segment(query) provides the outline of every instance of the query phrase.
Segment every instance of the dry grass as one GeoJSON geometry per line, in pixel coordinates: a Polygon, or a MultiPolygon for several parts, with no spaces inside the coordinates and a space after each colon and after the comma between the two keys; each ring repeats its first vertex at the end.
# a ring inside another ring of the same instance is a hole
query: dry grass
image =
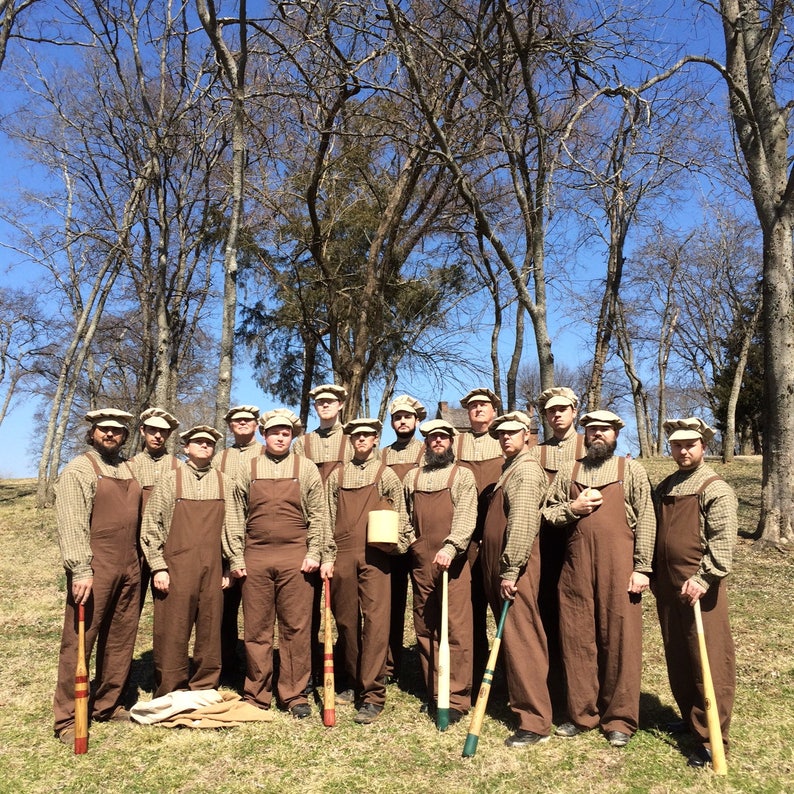
{"type": "MultiPolygon", "coordinates": [[[[535,748],[511,751],[502,744],[512,727],[503,692],[495,689],[475,758],[460,758],[467,725],[461,724],[440,735],[418,709],[420,701],[410,692],[391,684],[384,716],[373,726],[355,726],[352,707],[338,708],[337,728],[324,729],[317,714],[300,723],[279,712],[272,723],[211,732],[176,731],[115,724],[93,725],[89,754],[76,757],[52,738],[51,700],[62,612],[63,575],[60,566],[52,512],[34,509],[32,481],[0,482],[0,608],[3,642],[0,658],[5,682],[0,703],[0,792],[263,792],[278,791],[377,792],[381,791],[542,792],[784,792],[794,778],[794,631],[788,612],[794,593],[792,559],[774,552],[757,553],[747,537],[738,540],[730,594],[738,658],[739,681],[728,778],[688,769],[674,739],[654,727],[674,717],[652,597],[646,603],[644,663],[641,729],[625,750],[613,750],[594,732],[573,740],[554,740],[535,748]]],[[[742,532],[752,534],[758,514],[760,463],[741,460],[729,467],[716,467],[740,492],[742,532]]],[[[150,697],[151,617],[147,606],[139,635],[134,671],[139,696],[150,697]]],[[[654,483],[673,468],[662,459],[647,465],[654,483]]]]}

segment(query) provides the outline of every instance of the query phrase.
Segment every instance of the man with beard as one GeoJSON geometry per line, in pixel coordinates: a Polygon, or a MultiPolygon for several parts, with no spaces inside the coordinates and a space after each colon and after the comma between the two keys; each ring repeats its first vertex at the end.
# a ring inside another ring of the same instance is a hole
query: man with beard
{"type": "MultiPolygon", "coordinates": [[[[416,399],[408,395],[402,395],[395,398],[389,407],[392,427],[397,437],[395,442],[381,449],[381,458],[403,482],[409,471],[420,468],[426,445],[414,437],[417,423],[423,421],[427,414],[425,407],[416,399]]],[[[410,573],[410,558],[407,552],[391,557],[391,610],[389,648],[385,671],[386,678],[395,680],[399,677],[403,646],[405,612],[407,603],[408,581],[410,573]]]]}
{"type": "Polygon", "coordinates": [[[657,533],[655,579],[653,586],[664,644],[670,687],[683,719],[672,729],[682,732],[689,730],[695,736],[696,746],[688,761],[689,766],[702,767],[711,762],[711,757],[693,607],[697,601],[700,605],[723,740],[726,750],[735,690],[735,652],[729,623],[727,597],[723,581],[731,572],[733,548],[738,530],[736,497],[734,491],[704,461],[706,444],[714,435],[713,429],[696,417],[665,421],[664,426],[678,470],[657,486],[655,496],[659,524],[657,533]]]}
{"type": "Polygon", "coordinates": [[[488,604],[482,585],[483,578],[478,556],[484,521],[493,487],[500,476],[504,459],[499,442],[490,436],[488,430],[501,404],[499,397],[488,388],[478,387],[468,392],[461,400],[461,404],[468,412],[471,431],[459,434],[455,446],[455,458],[463,466],[470,469],[475,478],[478,492],[478,520],[467,554],[472,573],[472,584],[471,588],[473,632],[473,681],[478,684],[484,672],[488,655],[487,611],[488,604]]]}
{"type": "MultiPolygon", "coordinates": [[[[555,708],[564,708],[565,690],[559,635],[559,608],[558,585],[565,554],[566,534],[542,519],[539,532],[540,574],[538,605],[548,645],[549,663],[549,689],[555,708]]],[[[553,387],[542,392],[536,402],[537,410],[551,429],[551,436],[530,450],[531,457],[538,461],[546,472],[549,486],[563,461],[572,462],[584,455],[583,435],[577,433],[574,427],[578,402],[576,394],[568,387],[553,387]]]]}
{"type": "Polygon", "coordinates": [[[611,746],[624,747],[638,728],[642,639],[641,594],[648,589],[654,551],[656,525],[648,475],[639,463],[614,455],[617,437],[624,422],[611,411],[597,410],[584,415],[579,422],[585,429],[586,458],[562,464],[550,488],[543,516],[561,531],[567,530],[567,549],[559,584],[561,641],[568,691],[569,721],[557,727],[556,735],[567,738],[600,726],[611,746]]]}
{"type": "MultiPolygon", "coordinates": [[[[130,461],[135,477],[141,487],[142,492],[141,515],[144,512],[153,489],[165,472],[176,469],[181,464],[177,457],[166,452],[166,444],[173,431],[179,426],[179,421],[171,413],[159,408],[149,408],[141,413],[139,430],[144,446],[143,450],[133,457],[130,461]]],[[[151,578],[150,569],[141,548],[141,597],[140,606],[143,610],[146,592],[151,578]]]]}
{"type": "Polygon", "coordinates": [[[85,605],[85,645],[87,663],[96,642],[97,659],[90,715],[94,721],[129,720],[129,714],[121,703],[129,674],[140,613],[140,565],[138,547],[140,488],[129,465],[120,454],[128,435],[127,423],[133,414],[108,408],[88,412],[84,418],[91,424],[85,440],[91,449],[69,462],[60,475],[56,487],[56,510],[59,544],[66,577],[66,602],[54,703],[54,733],[65,745],[74,745],[74,683],[78,638],[77,605],[85,605]]]}
{"type": "Polygon", "coordinates": [[[471,569],[467,563],[466,552],[476,524],[477,512],[477,492],[474,477],[470,471],[454,463],[453,439],[456,434],[454,427],[444,420],[432,420],[420,426],[426,447],[423,466],[407,473],[404,484],[407,511],[417,538],[410,547],[414,624],[423,675],[426,683],[427,701],[423,709],[432,712],[437,695],[438,653],[441,625],[441,578],[443,570],[448,572],[448,621],[450,656],[450,725],[458,722],[471,706],[472,668],[471,569]]]}
{"type": "MultiPolygon", "coordinates": [[[[234,480],[241,468],[250,465],[250,460],[264,453],[264,446],[255,439],[260,410],[256,405],[238,405],[230,408],[225,415],[224,419],[234,438],[234,443],[212,459],[212,467],[234,480]]],[[[223,590],[223,611],[221,629],[222,679],[236,687],[238,683],[238,663],[237,650],[239,639],[238,619],[242,595],[241,582],[237,579],[231,579],[227,588],[223,590]]]]}
{"type": "Polygon", "coordinates": [[[354,722],[369,725],[380,716],[385,704],[386,688],[383,673],[388,649],[390,602],[390,553],[367,542],[368,515],[373,510],[392,509],[398,513],[398,545],[393,551],[400,553],[407,551],[410,535],[401,483],[398,476],[377,456],[377,442],[382,425],[378,419],[360,418],[347,423],[343,428],[353,451],[352,459],[330,475],[326,483],[327,500],[337,553],[331,587],[332,605],[338,632],[337,648],[344,661],[345,676],[350,686],[339,695],[339,703],[357,702],[359,707],[354,722]]]}
{"type": "Polygon", "coordinates": [[[517,410],[494,419],[489,433],[498,440],[505,457],[502,473],[495,486],[486,517],[480,554],[485,592],[495,618],[499,618],[504,600],[513,602],[507,614],[503,636],[505,673],[510,707],[519,720],[518,730],[504,741],[508,747],[524,747],[547,742],[551,730],[552,710],[547,685],[548,662],[547,645],[538,611],[537,596],[540,571],[538,533],[540,521],[540,508],[546,489],[546,478],[542,468],[529,455],[526,444],[530,429],[530,418],[517,410]]]}

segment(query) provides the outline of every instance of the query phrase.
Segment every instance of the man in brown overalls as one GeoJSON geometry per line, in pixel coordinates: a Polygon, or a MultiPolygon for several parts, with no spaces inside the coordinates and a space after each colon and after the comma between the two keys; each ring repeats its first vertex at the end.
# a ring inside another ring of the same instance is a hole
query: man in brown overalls
{"type": "Polygon", "coordinates": [[[546,476],[539,464],[531,458],[526,447],[531,421],[525,413],[514,411],[496,418],[488,432],[498,440],[505,457],[502,473],[493,491],[486,517],[480,554],[485,592],[494,615],[498,621],[504,600],[512,601],[505,622],[503,637],[504,665],[510,708],[519,720],[518,729],[504,741],[508,747],[525,747],[548,741],[551,728],[552,710],[547,686],[548,660],[547,645],[539,614],[537,599],[540,571],[538,531],[540,523],[540,508],[546,489],[546,476]]]}
{"type": "Polygon", "coordinates": [[[642,656],[641,594],[648,589],[654,551],[656,524],[648,475],[639,463],[614,455],[619,431],[625,424],[611,411],[601,410],[585,414],[579,421],[585,429],[586,458],[570,463],[563,462],[550,488],[543,516],[553,525],[567,532],[567,549],[559,584],[561,641],[568,691],[569,721],[557,727],[556,735],[567,738],[600,726],[610,746],[624,747],[638,727],[642,656]]]}
{"type": "Polygon", "coordinates": [[[697,745],[688,760],[689,766],[702,767],[711,761],[698,642],[692,605],[700,601],[704,632],[724,744],[727,752],[732,709],[735,693],[735,654],[728,614],[727,596],[723,582],[731,571],[733,549],[738,529],[736,496],[732,488],[704,463],[705,446],[714,436],[714,430],[697,417],[665,421],[664,426],[678,470],[659,484],[655,491],[658,521],[654,590],[665,651],[670,687],[683,719],[681,725],[672,725],[673,730],[692,731],[697,745]]]}
{"type": "Polygon", "coordinates": [[[311,670],[311,618],[315,592],[315,579],[332,577],[335,550],[329,524],[321,477],[316,465],[307,458],[289,453],[293,435],[301,426],[299,418],[284,408],[263,414],[260,424],[265,440],[265,454],[256,457],[238,471],[236,482],[248,505],[244,549],[246,577],[242,587],[247,670],[244,686],[245,700],[263,709],[270,708],[273,694],[273,661],[275,623],[279,624],[279,673],[277,687],[279,702],[297,719],[308,717],[311,711],[305,689],[311,670]]]}
{"type": "Polygon", "coordinates": [[[85,604],[85,641],[87,663],[96,642],[97,654],[90,713],[94,721],[129,720],[129,714],[121,703],[129,674],[140,612],[140,564],[138,552],[138,531],[141,491],[129,465],[121,456],[120,451],[129,434],[127,424],[133,415],[116,409],[101,409],[88,412],[84,418],[91,424],[86,439],[90,449],[67,464],[56,485],[56,510],[59,542],[67,583],[67,594],[54,703],[55,735],[70,747],[74,741],[74,681],[77,656],[77,605],[85,604]]]}
{"type": "Polygon", "coordinates": [[[490,389],[483,387],[471,389],[461,400],[461,406],[467,410],[470,424],[470,432],[461,432],[455,442],[455,459],[461,465],[470,469],[475,478],[478,492],[478,521],[467,553],[472,575],[471,591],[472,597],[473,645],[472,657],[474,686],[478,686],[484,672],[489,652],[488,645],[487,618],[488,602],[483,589],[483,576],[478,557],[484,522],[492,490],[501,474],[504,457],[498,441],[489,435],[488,430],[501,404],[500,398],[490,389]]]}
{"type": "Polygon", "coordinates": [[[410,548],[414,625],[427,695],[425,709],[431,713],[437,698],[438,650],[441,630],[442,572],[448,571],[448,630],[450,653],[450,675],[449,724],[457,723],[471,707],[472,667],[471,572],[465,555],[477,520],[477,491],[473,473],[454,463],[453,440],[456,428],[444,420],[432,420],[421,425],[420,431],[427,441],[423,466],[407,473],[404,484],[407,511],[416,537],[410,548]]]}
{"type": "MultiPolygon", "coordinates": [[[[188,462],[164,476],[153,490],[142,519],[141,544],[153,574],[154,600],[153,648],[156,686],[154,697],[160,697],[176,690],[202,690],[218,688],[221,669],[221,644],[222,587],[228,586],[228,575],[224,577],[224,562],[229,565],[232,554],[229,538],[241,535],[244,522],[242,504],[231,478],[210,466],[216,445],[223,435],[213,427],[198,425],[180,434],[188,462]],[[195,626],[192,675],[188,645],[195,626]]],[[[236,579],[245,575],[244,564],[238,557],[231,573],[236,579]]]]}
{"type": "MultiPolygon", "coordinates": [[[[234,443],[226,448],[213,458],[212,465],[234,481],[239,468],[248,465],[252,458],[264,453],[264,446],[255,439],[261,409],[255,405],[238,405],[230,408],[224,416],[224,420],[234,439],[234,443]]],[[[239,637],[238,623],[242,594],[241,580],[231,579],[227,588],[223,590],[223,611],[221,627],[221,679],[236,687],[239,683],[238,678],[239,667],[237,652],[239,637]]]]}
{"type": "Polygon", "coordinates": [[[341,468],[332,472],[326,483],[327,500],[336,549],[336,561],[331,586],[332,606],[338,632],[337,648],[344,662],[344,674],[354,691],[343,690],[339,698],[340,703],[357,701],[359,708],[354,720],[360,724],[369,724],[379,717],[385,705],[386,689],[383,673],[388,648],[390,609],[390,552],[402,553],[407,550],[410,535],[401,483],[398,476],[377,457],[377,442],[382,425],[378,419],[363,418],[350,421],[343,427],[353,450],[353,458],[341,468]],[[399,532],[397,546],[386,550],[367,543],[368,515],[372,510],[393,509],[397,511],[399,532]]]}
{"type": "MultiPolygon", "coordinates": [[[[426,445],[415,437],[416,425],[428,416],[425,407],[417,400],[409,395],[400,395],[393,400],[388,409],[391,419],[391,425],[397,437],[395,442],[381,449],[381,458],[398,476],[403,483],[409,471],[418,469],[421,465],[426,445]]],[[[389,647],[385,671],[387,679],[397,680],[400,674],[404,636],[404,627],[411,562],[408,552],[391,556],[391,610],[389,647]]]]}

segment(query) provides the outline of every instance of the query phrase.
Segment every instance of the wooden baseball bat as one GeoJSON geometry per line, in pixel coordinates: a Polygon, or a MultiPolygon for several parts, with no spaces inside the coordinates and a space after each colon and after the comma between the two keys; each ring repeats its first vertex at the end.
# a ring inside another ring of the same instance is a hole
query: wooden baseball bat
{"type": "Polygon", "coordinates": [[[323,665],[324,675],[323,724],[327,727],[334,727],[336,714],[335,699],[334,652],[331,613],[330,579],[324,579],[325,608],[324,615],[324,657],[323,665]]]}
{"type": "Polygon", "coordinates": [[[450,677],[450,655],[448,609],[448,570],[443,570],[442,575],[442,597],[441,626],[438,656],[438,682],[437,705],[437,727],[439,731],[445,731],[449,725],[450,677]]]}
{"type": "Polygon", "coordinates": [[[489,656],[476,703],[462,753],[462,757],[471,757],[475,755],[482,725],[493,680],[493,676],[500,647],[503,630],[508,609],[513,601],[505,599],[494,642],[489,656]]]}
{"type": "Polygon", "coordinates": [[[711,746],[712,766],[714,773],[718,775],[727,775],[727,765],[716,699],[707,651],[700,604],[697,600],[694,605],[694,611],[704,692],[704,704],[708,730],[709,740],[711,746]]]}
{"type": "Polygon", "coordinates": [[[75,730],[74,739],[74,754],[87,754],[88,746],[88,710],[89,688],[88,673],[85,655],[85,621],[84,604],[80,603],[78,607],[78,651],[75,675],[74,700],[74,726],[75,730]]]}

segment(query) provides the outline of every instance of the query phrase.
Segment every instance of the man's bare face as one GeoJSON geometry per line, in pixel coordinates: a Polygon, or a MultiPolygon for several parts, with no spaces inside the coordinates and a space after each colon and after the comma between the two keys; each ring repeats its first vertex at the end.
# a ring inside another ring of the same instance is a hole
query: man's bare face
{"type": "Polygon", "coordinates": [[[190,439],[185,447],[185,452],[189,460],[198,468],[203,468],[207,466],[214,455],[216,443],[204,437],[199,439],[190,439]]]}
{"type": "Polygon", "coordinates": [[[266,450],[277,457],[286,454],[289,450],[290,445],[293,437],[293,432],[291,427],[283,426],[275,426],[267,429],[264,434],[266,450]]]}
{"type": "Polygon", "coordinates": [[[494,406],[490,401],[476,398],[468,402],[467,408],[470,424],[473,429],[480,432],[486,429],[491,423],[496,415],[494,406]]]}
{"type": "Polygon", "coordinates": [[[342,404],[339,400],[327,398],[322,398],[315,401],[314,405],[316,413],[321,420],[326,421],[335,420],[341,412],[342,404]]]}
{"type": "Polygon", "coordinates": [[[257,420],[253,418],[241,417],[237,417],[231,419],[228,423],[230,429],[235,439],[236,444],[243,446],[251,442],[255,436],[257,424],[257,420]]]}
{"type": "Polygon", "coordinates": [[[370,455],[378,440],[378,434],[367,431],[356,431],[350,435],[350,441],[354,450],[355,457],[360,460],[366,460],[370,455]]]}
{"type": "Polygon", "coordinates": [[[109,457],[115,456],[119,451],[126,437],[126,433],[124,428],[108,426],[95,426],[92,430],[91,438],[93,447],[100,453],[109,457]]]}
{"type": "Polygon", "coordinates": [[[526,444],[528,433],[524,430],[519,429],[517,430],[498,430],[498,439],[503,452],[507,459],[514,457],[523,450],[526,444]]]}
{"type": "Polygon", "coordinates": [[[152,456],[157,457],[165,452],[166,443],[171,434],[171,429],[166,429],[149,425],[143,425],[140,429],[141,435],[143,439],[145,448],[152,456]]]}
{"type": "Polygon", "coordinates": [[[671,455],[681,470],[689,470],[697,468],[703,461],[705,454],[705,448],[701,439],[686,439],[670,442],[671,455]]]}
{"type": "Polygon", "coordinates": [[[556,405],[550,408],[547,408],[544,412],[546,419],[555,435],[561,438],[566,434],[573,424],[574,418],[574,410],[572,405],[556,405]]]}
{"type": "Polygon", "coordinates": [[[391,424],[398,438],[407,438],[413,436],[415,432],[417,421],[416,415],[407,411],[396,411],[391,418],[391,424]]]}
{"type": "Polygon", "coordinates": [[[585,429],[585,447],[588,451],[587,459],[594,462],[606,460],[612,456],[616,448],[617,431],[613,427],[595,426],[587,426],[585,429]]]}

